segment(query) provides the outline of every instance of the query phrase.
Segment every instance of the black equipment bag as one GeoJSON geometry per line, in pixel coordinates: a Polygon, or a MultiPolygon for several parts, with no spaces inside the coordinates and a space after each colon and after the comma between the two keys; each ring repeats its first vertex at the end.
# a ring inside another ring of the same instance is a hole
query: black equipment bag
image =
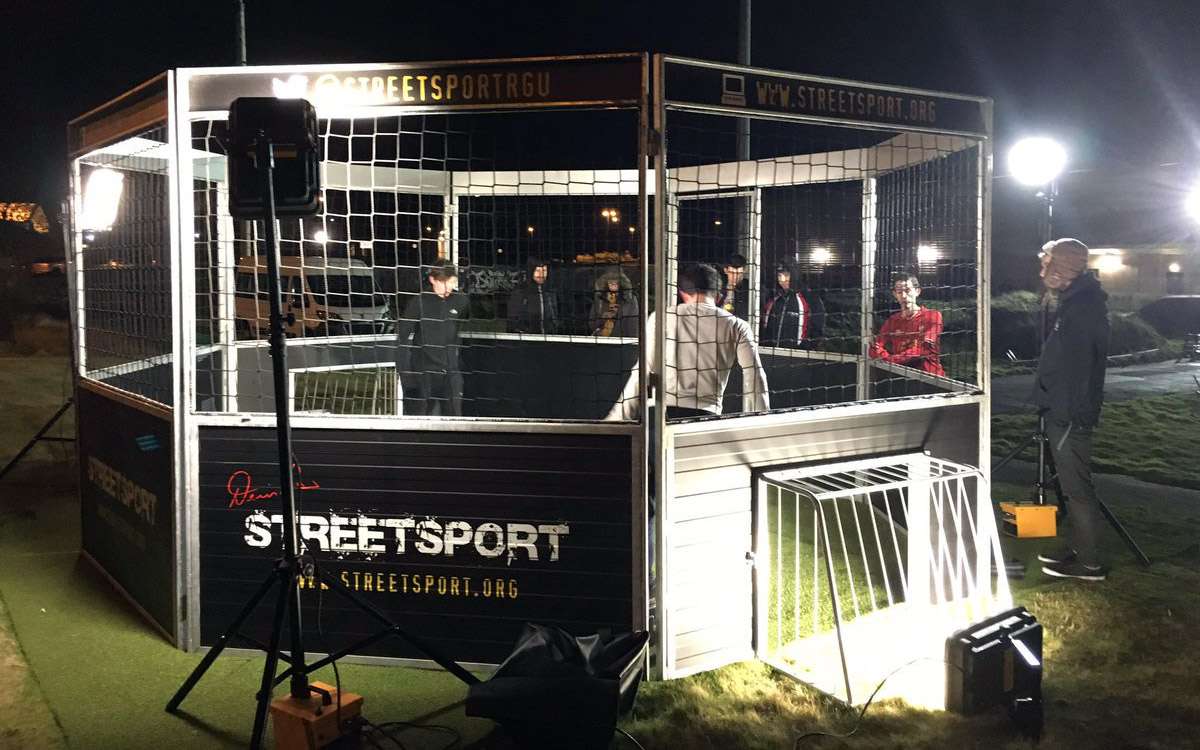
{"type": "Polygon", "coordinates": [[[514,649],[489,680],[469,687],[465,709],[466,715],[489,718],[499,723],[524,748],[605,749],[611,741],[618,717],[633,707],[645,660],[648,634],[643,631],[615,636],[601,633],[577,638],[559,628],[527,623],[514,649]]]}

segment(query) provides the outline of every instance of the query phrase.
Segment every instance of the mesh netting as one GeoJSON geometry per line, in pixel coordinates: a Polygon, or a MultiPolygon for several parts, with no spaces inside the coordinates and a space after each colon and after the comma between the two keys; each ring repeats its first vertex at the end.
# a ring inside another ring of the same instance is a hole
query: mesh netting
{"type": "Polygon", "coordinates": [[[156,128],[83,156],[77,161],[73,264],[80,276],[80,294],[75,298],[79,363],[87,376],[167,405],[172,404],[172,339],[171,262],[169,235],[169,151],[166,128],[156,128]]]}
{"type": "MultiPolygon", "coordinates": [[[[709,300],[741,320],[759,344],[759,355],[773,410],[963,390],[976,381],[977,252],[981,235],[978,143],[960,138],[754,120],[748,143],[738,141],[735,118],[670,111],[667,121],[667,254],[671,270],[702,262],[722,270],[721,289],[709,300]]],[[[744,364],[732,366],[722,411],[727,414],[750,407],[742,392],[743,375],[759,376],[744,364]]],[[[700,357],[691,381],[702,382],[705,368],[717,368],[714,357],[700,357]]],[[[699,342],[711,351],[733,348],[730,342],[699,342]]],[[[682,336],[668,345],[678,349],[698,343],[682,336]]],[[[717,315],[711,308],[701,308],[699,315],[717,315]]],[[[674,297],[676,277],[667,279],[674,297]]]]}
{"type": "MultiPolygon", "coordinates": [[[[295,409],[299,412],[595,420],[607,413],[637,356],[641,282],[636,115],[625,111],[476,115],[417,115],[320,121],[323,170],[322,213],[314,218],[279,220],[281,268],[295,409]]],[[[266,262],[258,223],[230,220],[224,174],[225,122],[204,120],[193,125],[197,275],[198,405],[201,410],[265,412],[273,410],[268,328],[266,262]]]]}

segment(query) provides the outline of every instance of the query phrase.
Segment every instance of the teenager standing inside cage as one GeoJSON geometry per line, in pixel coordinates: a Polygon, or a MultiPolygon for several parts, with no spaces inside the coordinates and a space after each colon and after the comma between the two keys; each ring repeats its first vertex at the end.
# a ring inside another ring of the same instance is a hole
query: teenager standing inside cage
{"type": "Polygon", "coordinates": [[[1069,238],[1052,241],[1043,246],[1041,275],[1048,294],[1056,296],[1058,301],[1040,357],[1031,400],[1045,419],[1046,433],[1061,486],[1070,503],[1066,521],[1064,547],[1039,554],[1045,575],[1101,582],[1108,573],[1100,558],[1097,540],[1103,513],[1089,467],[1093,432],[1099,421],[1102,403],[1110,329],[1106,295],[1097,278],[1086,270],[1089,250],[1081,241],[1069,238]]]}
{"type": "Polygon", "coordinates": [[[944,376],[945,372],[940,362],[940,340],[943,330],[943,319],[940,311],[920,306],[918,300],[921,293],[921,286],[918,277],[911,273],[901,273],[893,279],[893,295],[901,309],[885,321],[869,350],[870,357],[918,369],[934,375],[944,376]]]}
{"type": "Polygon", "coordinates": [[[589,326],[593,335],[605,337],[637,337],[639,309],[632,283],[626,274],[618,267],[614,267],[599,275],[595,281],[593,303],[589,318],[589,326]]]}
{"type": "MultiPolygon", "coordinates": [[[[743,376],[743,412],[768,411],[770,407],[766,374],[761,362],[754,336],[749,324],[715,305],[723,287],[720,273],[710,264],[692,264],[681,268],[678,278],[678,292],[682,302],[667,308],[665,318],[667,348],[664,353],[663,397],[668,418],[721,415],[724,391],[734,364],[741,368],[743,376]]],[[[619,400],[608,413],[607,420],[637,420],[639,400],[638,383],[638,367],[635,363],[619,400]]],[[[650,361],[654,360],[655,333],[659,317],[655,312],[649,318],[646,331],[646,352],[650,361]]]]}
{"type": "Polygon", "coordinates": [[[723,266],[725,278],[724,290],[720,296],[717,304],[728,312],[743,320],[748,320],[749,300],[749,280],[746,273],[746,258],[740,254],[733,254],[723,266]]]}
{"type": "Polygon", "coordinates": [[[396,369],[403,392],[404,413],[427,416],[462,416],[463,380],[460,365],[459,329],[462,320],[469,317],[469,299],[458,290],[458,271],[452,263],[439,263],[428,270],[430,289],[410,299],[397,325],[396,369]]]}
{"type": "Polygon", "coordinates": [[[527,264],[527,280],[514,289],[508,301],[508,331],[520,333],[553,334],[558,332],[558,306],[555,293],[545,285],[549,275],[549,267],[545,261],[537,257],[529,257],[527,264]]]}
{"type": "Polygon", "coordinates": [[[784,266],[776,269],[777,291],[765,307],[762,328],[762,344],[770,346],[811,349],[824,333],[825,304],[811,290],[799,288],[801,278],[797,268],[784,266]]]}

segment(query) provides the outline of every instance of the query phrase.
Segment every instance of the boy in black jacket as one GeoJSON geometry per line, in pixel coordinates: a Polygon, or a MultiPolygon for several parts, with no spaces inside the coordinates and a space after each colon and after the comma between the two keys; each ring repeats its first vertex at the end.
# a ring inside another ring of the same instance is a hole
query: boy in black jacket
{"type": "Polygon", "coordinates": [[[1096,277],[1087,272],[1088,247],[1076,239],[1059,239],[1043,246],[1041,278],[1050,294],[1057,294],[1058,302],[1040,357],[1032,400],[1046,420],[1046,432],[1062,488],[1070,502],[1065,531],[1066,546],[1058,550],[1039,554],[1043,572],[1050,576],[1094,581],[1104,581],[1107,571],[1099,559],[1097,539],[1102,517],[1089,466],[1093,431],[1098,424],[1102,402],[1109,335],[1107,296],[1096,277]]]}
{"type": "Polygon", "coordinates": [[[459,329],[461,320],[469,318],[469,299],[457,289],[458,271],[450,262],[432,266],[428,273],[431,289],[411,298],[397,324],[396,368],[404,391],[405,414],[436,416],[462,416],[463,379],[459,364],[459,329]]]}
{"type": "Polygon", "coordinates": [[[554,334],[558,332],[558,307],[555,293],[545,285],[550,272],[546,261],[536,257],[530,257],[527,264],[528,273],[526,281],[514,289],[508,300],[508,331],[521,333],[554,334]]]}

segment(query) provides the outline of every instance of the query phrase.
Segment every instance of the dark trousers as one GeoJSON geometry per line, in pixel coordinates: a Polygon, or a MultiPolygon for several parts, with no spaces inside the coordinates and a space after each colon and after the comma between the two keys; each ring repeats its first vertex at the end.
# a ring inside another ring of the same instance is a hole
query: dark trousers
{"type": "Polygon", "coordinates": [[[462,416],[463,375],[455,371],[449,372],[425,372],[404,378],[405,394],[405,414],[421,416],[462,416]]]}
{"type": "Polygon", "coordinates": [[[1069,501],[1064,537],[1066,542],[1077,553],[1079,561],[1087,565],[1099,565],[1098,537],[1103,521],[1099,500],[1091,475],[1090,462],[1093,430],[1046,417],[1046,431],[1059,482],[1069,501]]]}

